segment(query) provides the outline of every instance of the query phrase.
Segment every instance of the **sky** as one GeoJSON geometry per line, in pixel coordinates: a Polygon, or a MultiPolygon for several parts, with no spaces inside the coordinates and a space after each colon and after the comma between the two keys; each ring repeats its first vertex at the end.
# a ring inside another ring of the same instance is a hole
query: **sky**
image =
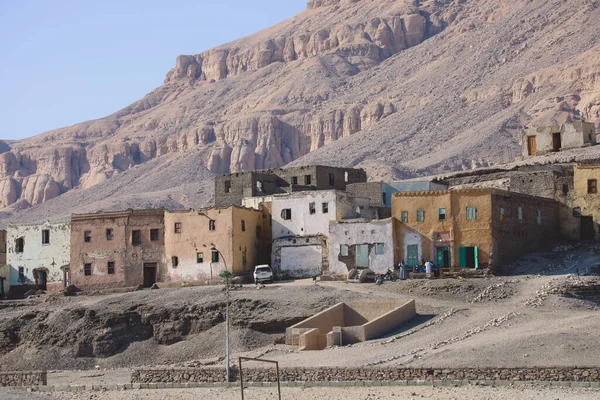
{"type": "Polygon", "coordinates": [[[175,64],[176,57],[181,54],[196,54],[213,47],[256,32],[293,16],[305,8],[307,0],[73,0],[0,0],[0,140],[11,140],[29,137],[50,130],[106,116],[132,103],[163,83],[165,75],[175,64]]]}

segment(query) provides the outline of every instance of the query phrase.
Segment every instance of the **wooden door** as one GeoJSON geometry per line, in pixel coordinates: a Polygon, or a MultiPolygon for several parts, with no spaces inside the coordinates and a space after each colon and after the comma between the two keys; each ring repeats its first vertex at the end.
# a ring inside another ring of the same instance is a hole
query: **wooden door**
{"type": "Polygon", "coordinates": [[[535,156],[537,152],[536,136],[529,136],[528,139],[528,155],[531,156],[535,156]]]}
{"type": "Polygon", "coordinates": [[[143,273],[144,287],[151,287],[155,282],[156,284],[157,267],[157,263],[145,263],[143,269],[143,273]]]}
{"type": "Polygon", "coordinates": [[[418,261],[419,263],[418,256],[418,245],[408,245],[407,248],[407,260],[406,260],[409,267],[414,267],[418,266],[418,261]]]}
{"type": "Polygon", "coordinates": [[[355,248],[356,253],[355,256],[355,264],[356,268],[368,268],[369,266],[369,246],[367,245],[357,245],[355,248]]]}

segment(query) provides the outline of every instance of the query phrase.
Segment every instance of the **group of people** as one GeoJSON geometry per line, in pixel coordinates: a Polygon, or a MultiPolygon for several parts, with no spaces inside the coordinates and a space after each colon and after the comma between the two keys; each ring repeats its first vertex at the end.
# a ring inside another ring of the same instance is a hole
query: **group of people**
{"type": "MultiPolygon", "coordinates": [[[[408,271],[409,267],[404,260],[403,260],[399,263],[398,268],[400,272],[400,279],[405,281],[408,277],[408,271]]],[[[427,278],[431,278],[434,276],[433,273],[433,262],[430,260],[426,262],[425,263],[423,259],[421,264],[425,264],[424,265],[426,276],[427,278]]]]}

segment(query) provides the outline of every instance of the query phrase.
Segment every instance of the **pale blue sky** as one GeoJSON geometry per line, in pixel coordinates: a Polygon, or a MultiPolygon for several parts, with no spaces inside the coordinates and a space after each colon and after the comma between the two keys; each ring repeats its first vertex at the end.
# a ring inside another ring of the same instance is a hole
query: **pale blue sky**
{"type": "Polygon", "coordinates": [[[166,73],[174,66],[178,54],[195,54],[220,44],[245,36],[295,15],[305,7],[307,0],[176,0],[172,1],[146,0],[0,0],[0,139],[17,139],[27,137],[53,129],[105,116],[131,103],[162,84],[166,73]]]}

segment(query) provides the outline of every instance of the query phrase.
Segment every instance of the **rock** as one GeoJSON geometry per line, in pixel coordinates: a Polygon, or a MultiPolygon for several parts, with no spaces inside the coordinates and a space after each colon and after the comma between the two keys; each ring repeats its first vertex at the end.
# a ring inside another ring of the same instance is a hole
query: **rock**
{"type": "Polygon", "coordinates": [[[159,286],[155,283],[149,288],[153,290],[159,289],[159,286]]]}

